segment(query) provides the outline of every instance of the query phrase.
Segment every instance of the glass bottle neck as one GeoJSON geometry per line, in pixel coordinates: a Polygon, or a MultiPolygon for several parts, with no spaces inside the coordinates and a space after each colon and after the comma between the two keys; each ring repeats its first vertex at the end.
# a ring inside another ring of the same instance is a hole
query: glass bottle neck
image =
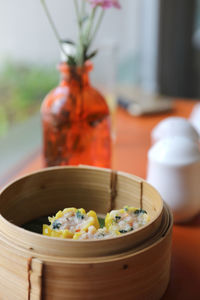
{"type": "Polygon", "coordinates": [[[75,87],[81,87],[86,86],[90,84],[89,76],[88,72],[92,69],[92,65],[91,63],[87,64],[87,61],[86,63],[83,67],[69,66],[65,63],[61,63],[58,67],[59,70],[61,74],[61,78],[60,85],[63,86],[67,86],[72,85],[75,87]]]}

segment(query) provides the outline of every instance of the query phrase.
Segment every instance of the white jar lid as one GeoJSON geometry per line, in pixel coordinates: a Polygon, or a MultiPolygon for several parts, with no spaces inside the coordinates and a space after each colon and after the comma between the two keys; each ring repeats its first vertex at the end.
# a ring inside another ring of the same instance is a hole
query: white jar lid
{"type": "Polygon", "coordinates": [[[193,140],[198,143],[199,139],[199,135],[195,128],[192,125],[187,119],[180,117],[168,117],[160,122],[157,126],[155,126],[151,134],[153,144],[154,143],[163,138],[165,138],[177,136],[184,136],[189,138],[193,140]]]}
{"type": "Polygon", "coordinates": [[[200,162],[200,153],[199,148],[197,143],[196,143],[192,140],[186,137],[180,136],[175,136],[168,138],[164,138],[159,141],[152,146],[148,153],[148,156],[149,160],[158,162],[165,165],[172,165],[176,166],[187,165],[196,162],[200,162]]]}

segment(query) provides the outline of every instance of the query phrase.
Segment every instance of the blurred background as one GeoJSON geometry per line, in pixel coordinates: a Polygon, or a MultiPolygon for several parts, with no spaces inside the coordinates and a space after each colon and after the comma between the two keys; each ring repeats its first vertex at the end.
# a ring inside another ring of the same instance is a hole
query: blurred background
{"type": "MultiPolygon", "coordinates": [[[[120,0],[122,10],[112,9],[107,11],[101,27],[96,39],[94,47],[99,49],[99,53],[94,60],[95,67],[92,76],[92,80],[94,85],[104,91],[108,99],[113,95],[117,96],[118,90],[129,89],[134,93],[134,89],[150,93],[182,98],[200,98],[200,0],[120,0]]],[[[60,61],[60,51],[39,0],[0,0],[0,34],[1,38],[0,49],[0,157],[4,157],[0,162],[1,172],[5,171],[17,161],[36,149],[41,142],[41,135],[39,111],[41,102],[46,94],[58,83],[59,77],[56,66],[60,61]]],[[[47,0],[47,3],[62,39],[74,39],[77,33],[75,13],[72,0],[47,0]]]]}

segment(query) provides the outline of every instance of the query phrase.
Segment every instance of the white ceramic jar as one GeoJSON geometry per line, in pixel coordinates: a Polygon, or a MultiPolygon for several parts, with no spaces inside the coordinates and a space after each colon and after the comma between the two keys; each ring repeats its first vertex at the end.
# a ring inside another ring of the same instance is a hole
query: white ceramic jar
{"type": "Polygon", "coordinates": [[[147,181],[155,187],[160,193],[165,202],[172,208],[175,222],[183,222],[187,221],[196,215],[200,210],[200,152],[198,146],[198,144],[191,139],[181,136],[175,136],[177,137],[166,138],[162,139],[152,146],[148,153],[148,158],[147,181]]]}
{"type": "Polygon", "coordinates": [[[200,136],[200,103],[199,103],[195,105],[190,116],[189,120],[194,127],[197,131],[199,134],[200,136]]]}

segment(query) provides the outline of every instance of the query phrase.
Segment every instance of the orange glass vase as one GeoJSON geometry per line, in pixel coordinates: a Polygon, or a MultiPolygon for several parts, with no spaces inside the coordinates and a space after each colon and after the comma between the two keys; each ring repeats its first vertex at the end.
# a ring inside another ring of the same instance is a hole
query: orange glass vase
{"type": "Polygon", "coordinates": [[[43,153],[45,166],[50,166],[75,165],[82,164],[110,168],[111,166],[111,135],[110,120],[109,109],[103,96],[95,89],[91,86],[88,75],[88,72],[92,70],[92,64],[87,61],[83,67],[73,67],[69,66],[65,63],[60,63],[59,68],[61,75],[61,80],[59,85],[47,95],[42,104],[41,109],[43,133],[43,153]]]}

